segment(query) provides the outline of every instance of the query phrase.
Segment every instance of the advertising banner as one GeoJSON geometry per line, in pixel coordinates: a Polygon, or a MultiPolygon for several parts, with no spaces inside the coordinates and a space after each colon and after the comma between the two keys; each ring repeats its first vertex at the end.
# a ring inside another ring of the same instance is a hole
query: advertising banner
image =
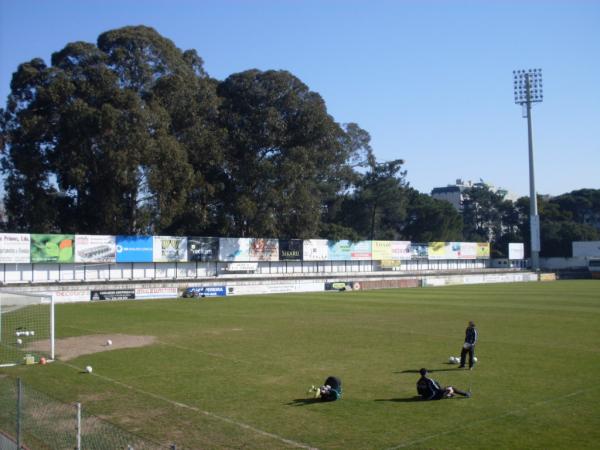
{"type": "Polygon", "coordinates": [[[449,259],[448,254],[450,249],[447,247],[447,243],[443,242],[430,242],[428,248],[428,258],[431,260],[449,259]]]}
{"type": "Polygon", "coordinates": [[[204,262],[211,261],[217,261],[219,257],[219,238],[209,237],[187,237],[188,249],[188,261],[200,261],[204,262]]]}
{"type": "Polygon", "coordinates": [[[289,239],[285,240],[279,240],[279,261],[297,261],[303,259],[303,241],[299,239],[289,239]]]}
{"type": "Polygon", "coordinates": [[[70,234],[31,234],[31,263],[70,263],[74,262],[74,235],[70,234]]]}
{"type": "Polygon", "coordinates": [[[283,293],[306,292],[316,292],[325,290],[323,282],[301,283],[294,283],[290,282],[288,283],[265,284],[255,285],[231,285],[227,286],[227,296],[238,295],[268,294],[283,293]]]}
{"type": "Polygon", "coordinates": [[[451,242],[450,245],[449,259],[476,259],[477,253],[478,248],[476,243],[462,242],[451,242]]]}
{"type": "Polygon", "coordinates": [[[215,297],[226,296],[226,286],[198,286],[196,287],[189,287],[184,291],[183,296],[187,298],[192,297],[215,297]]]}
{"type": "Polygon", "coordinates": [[[449,260],[464,259],[476,259],[478,248],[476,243],[456,242],[434,242],[429,244],[429,259],[436,260],[445,259],[449,260]]]}
{"type": "Polygon", "coordinates": [[[219,238],[219,261],[250,261],[250,246],[251,238],[219,238]]]}
{"type": "Polygon", "coordinates": [[[99,300],[116,300],[135,299],[135,289],[116,289],[114,290],[92,290],[90,294],[90,298],[92,301],[99,300]]]}
{"type": "Polygon", "coordinates": [[[30,242],[31,242],[29,234],[18,234],[14,233],[6,234],[2,233],[0,236],[0,263],[30,263],[30,242]]]}
{"type": "Polygon", "coordinates": [[[486,243],[476,243],[477,247],[477,258],[480,259],[489,259],[490,257],[490,243],[488,242],[486,243]]]}
{"type": "Polygon", "coordinates": [[[411,259],[411,241],[371,241],[372,249],[372,259],[381,261],[386,260],[400,260],[411,259]]]}
{"type": "Polygon", "coordinates": [[[279,255],[279,243],[278,239],[253,238],[250,242],[249,253],[249,259],[252,261],[278,261],[279,255]]]}
{"type": "Polygon", "coordinates": [[[360,283],[356,282],[347,282],[340,281],[336,282],[326,282],[324,285],[324,289],[327,291],[334,290],[338,291],[355,290],[360,290],[360,283]]]}
{"type": "Polygon", "coordinates": [[[235,262],[227,264],[226,269],[228,271],[236,272],[237,271],[244,271],[248,272],[255,271],[258,269],[258,263],[256,262],[235,262]]]}
{"type": "Polygon", "coordinates": [[[116,262],[153,262],[153,240],[152,236],[116,236],[116,262]]]}
{"type": "Polygon", "coordinates": [[[56,303],[64,303],[77,302],[90,301],[90,290],[70,290],[68,291],[64,290],[62,291],[56,291],[48,292],[46,293],[52,295],[53,301],[56,303]]]}
{"type": "Polygon", "coordinates": [[[399,260],[381,260],[380,263],[380,267],[383,269],[392,269],[401,267],[401,261],[399,260]]]}
{"type": "Polygon", "coordinates": [[[183,262],[187,261],[187,250],[188,246],[187,237],[169,236],[153,236],[153,262],[183,262]]]}
{"type": "Polygon", "coordinates": [[[511,260],[519,260],[524,259],[525,255],[524,250],[524,244],[522,243],[509,243],[508,246],[508,259],[511,260]]]}
{"type": "Polygon", "coordinates": [[[572,241],[572,253],[573,257],[600,257],[600,241],[596,240],[597,241],[572,241]]]}
{"type": "Polygon", "coordinates": [[[371,241],[362,241],[354,242],[347,240],[342,240],[338,241],[328,241],[328,260],[370,260],[372,255],[371,246],[371,241]]]}
{"type": "Polygon", "coordinates": [[[330,240],[328,243],[328,260],[351,260],[351,242],[347,240],[336,241],[330,240]]]}
{"type": "Polygon", "coordinates": [[[303,259],[306,261],[322,261],[328,259],[329,252],[328,245],[328,241],[323,239],[315,239],[311,240],[303,240],[303,259]]]}
{"type": "Polygon", "coordinates": [[[410,249],[411,251],[411,258],[418,259],[427,259],[429,254],[429,247],[427,244],[423,244],[411,243],[410,249]]]}
{"type": "Polygon", "coordinates": [[[116,262],[116,237],[107,235],[75,235],[75,262],[116,262]]]}
{"type": "Polygon", "coordinates": [[[350,252],[351,260],[372,260],[372,245],[371,241],[359,241],[351,244],[350,248],[350,252]]]}
{"type": "Polygon", "coordinates": [[[147,299],[170,298],[178,298],[178,287],[152,287],[150,288],[135,288],[135,299],[147,299]]]}

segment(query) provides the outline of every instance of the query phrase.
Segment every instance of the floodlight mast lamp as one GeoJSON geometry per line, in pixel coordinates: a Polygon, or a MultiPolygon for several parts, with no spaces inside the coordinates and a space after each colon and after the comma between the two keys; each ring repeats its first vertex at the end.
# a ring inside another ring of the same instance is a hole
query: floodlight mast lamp
{"type": "Polygon", "coordinates": [[[539,270],[539,253],[541,249],[540,240],[540,227],[535,186],[533,147],[531,111],[532,103],[541,102],[543,101],[542,69],[529,69],[527,70],[519,70],[513,71],[514,81],[514,95],[516,104],[520,104],[523,108],[523,117],[527,117],[528,131],[529,165],[530,197],[530,220],[531,252],[531,266],[533,270],[539,270]]]}

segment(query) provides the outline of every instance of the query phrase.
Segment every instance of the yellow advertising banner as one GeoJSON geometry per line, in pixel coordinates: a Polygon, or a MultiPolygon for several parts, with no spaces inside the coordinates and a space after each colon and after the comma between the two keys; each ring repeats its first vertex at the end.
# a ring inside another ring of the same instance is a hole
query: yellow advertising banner
{"type": "Polygon", "coordinates": [[[428,255],[429,259],[446,259],[447,255],[446,242],[430,242],[428,249],[428,255]]]}
{"type": "Polygon", "coordinates": [[[372,260],[392,260],[392,241],[372,241],[372,260]]]}
{"type": "Polygon", "coordinates": [[[477,243],[477,258],[480,259],[489,259],[490,257],[490,243],[488,242],[486,243],[477,243]]]}
{"type": "Polygon", "coordinates": [[[397,268],[401,266],[401,261],[399,260],[381,260],[381,268],[384,269],[388,269],[397,268]]]}

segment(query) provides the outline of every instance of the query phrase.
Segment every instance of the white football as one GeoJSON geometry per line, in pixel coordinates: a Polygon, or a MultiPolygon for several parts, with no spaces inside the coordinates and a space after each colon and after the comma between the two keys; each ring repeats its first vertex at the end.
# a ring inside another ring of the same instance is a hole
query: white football
{"type": "Polygon", "coordinates": [[[108,346],[111,346],[112,344],[112,340],[108,339],[106,342],[107,347],[108,346]]]}
{"type": "Polygon", "coordinates": [[[92,373],[93,369],[92,366],[89,365],[85,367],[85,371],[88,373],[92,373]]]}
{"type": "Polygon", "coordinates": [[[24,334],[25,336],[29,336],[30,334],[30,332],[29,331],[25,331],[24,334]]]}
{"type": "Polygon", "coordinates": [[[30,331],[30,335],[33,336],[35,335],[35,332],[34,331],[30,331]]]}
{"type": "Polygon", "coordinates": [[[473,360],[475,362],[479,361],[478,360],[477,357],[474,357],[473,360]]]}
{"type": "Polygon", "coordinates": [[[17,344],[19,345],[23,343],[22,339],[18,338],[16,341],[17,344]]]}
{"type": "Polygon", "coordinates": [[[452,364],[456,364],[457,362],[455,357],[451,356],[450,358],[449,356],[449,363],[452,364]]]}

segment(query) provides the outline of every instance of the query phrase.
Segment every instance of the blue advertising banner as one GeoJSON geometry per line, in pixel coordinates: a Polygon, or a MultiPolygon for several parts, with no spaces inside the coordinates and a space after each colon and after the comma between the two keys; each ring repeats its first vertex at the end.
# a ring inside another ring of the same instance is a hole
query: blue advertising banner
{"type": "Polygon", "coordinates": [[[328,260],[369,260],[372,258],[371,241],[364,241],[354,242],[347,240],[343,240],[339,241],[328,241],[328,260]]]}
{"type": "Polygon", "coordinates": [[[116,236],[116,262],[153,262],[153,236],[116,236]]]}
{"type": "Polygon", "coordinates": [[[226,286],[198,286],[196,287],[189,287],[184,291],[183,296],[187,298],[196,297],[215,297],[226,296],[226,286]]]}
{"type": "Polygon", "coordinates": [[[229,262],[234,261],[250,261],[250,247],[252,239],[248,238],[219,238],[219,261],[229,262]]]}
{"type": "Polygon", "coordinates": [[[335,241],[330,240],[328,243],[328,260],[351,260],[351,241],[347,240],[335,241]]]}

